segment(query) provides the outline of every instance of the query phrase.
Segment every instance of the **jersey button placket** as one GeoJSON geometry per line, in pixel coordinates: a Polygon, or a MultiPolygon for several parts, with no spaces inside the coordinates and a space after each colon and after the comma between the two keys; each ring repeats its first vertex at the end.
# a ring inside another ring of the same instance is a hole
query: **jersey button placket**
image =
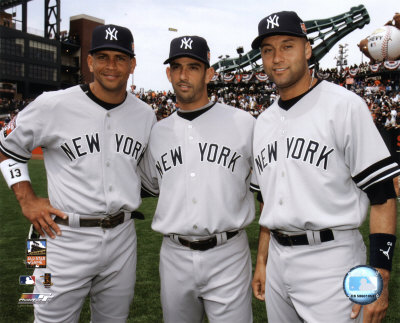
{"type": "Polygon", "coordinates": [[[287,136],[287,124],[286,117],[283,115],[280,116],[281,131],[280,136],[284,138],[285,137],[287,136]]]}
{"type": "Polygon", "coordinates": [[[104,136],[106,139],[103,144],[103,151],[108,153],[102,155],[103,161],[103,166],[104,164],[103,170],[105,197],[106,203],[108,208],[110,201],[114,198],[112,197],[114,189],[113,185],[114,183],[112,176],[112,172],[110,172],[111,160],[109,159],[111,155],[110,152],[113,150],[111,149],[112,143],[112,138],[114,138],[111,133],[112,123],[112,115],[110,112],[106,112],[104,120],[104,136]]]}
{"type": "MultiPolygon", "coordinates": [[[[190,123],[187,127],[187,142],[186,142],[190,150],[192,151],[196,148],[193,145],[195,144],[193,130],[193,125],[191,124],[190,123]]],[[[197,172],[193,171],[189,173],[190,181],[191,185],[193,183],[196,178],[196,173],[197,172]]],[[[191,200],[191,201],[194,206],[197,202],[197,201],[196,197],[193,196],[191,200]]],[[[198,227],[196,226],[197,227],[193,229],[195,229],[198,227]]]]}

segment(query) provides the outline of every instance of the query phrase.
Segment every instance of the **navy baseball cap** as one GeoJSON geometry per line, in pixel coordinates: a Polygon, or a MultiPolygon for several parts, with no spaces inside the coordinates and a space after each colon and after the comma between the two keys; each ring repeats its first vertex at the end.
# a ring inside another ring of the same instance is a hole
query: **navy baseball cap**
{"type": "Polygon", "coordinates": [[[91,49],[89,51],[90,54],[100,50],[114,50],[122,52],[134,57],[134,40],[132,34],[129,29],[119,26],[110,24],[108,25],[102,25],[98,26],[93,30],[92,37],[91,49]]]}
{"type": "Polygon", "coordinates": [[[274,13],[264,18],[259,22],[258,29],[259,36],[255,38],[251,45],[253,49],[260,48],[263,39],[269,36],[278,35],[290,35],[298,37],[302,37],[307,38],[307,33],[305,25],[301,18],[295,12],[291,11],[283,11],[274,13]]]}
{"type": "Polygon", "coordinates": [[[163,63],[168,64],[173,60],[180,57],[190,57],[199,60],[204,63],[208,68],[210,65],[210,50],[206,41],[204,38],[197,36],[183,36],[171,40],[169,58],[163,63]]]}

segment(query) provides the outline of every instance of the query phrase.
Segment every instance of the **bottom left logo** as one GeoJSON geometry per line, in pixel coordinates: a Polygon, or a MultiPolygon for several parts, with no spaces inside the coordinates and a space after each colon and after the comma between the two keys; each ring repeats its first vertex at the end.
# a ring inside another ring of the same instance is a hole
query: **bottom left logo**
{"type": "Polygon", "coordinates": [[[49,293],[23,293],[20,298],[18,304],[24,304],[28,305],[39,304],[43,304],[48,302],[53,298],[53,294],[49,293]]]}

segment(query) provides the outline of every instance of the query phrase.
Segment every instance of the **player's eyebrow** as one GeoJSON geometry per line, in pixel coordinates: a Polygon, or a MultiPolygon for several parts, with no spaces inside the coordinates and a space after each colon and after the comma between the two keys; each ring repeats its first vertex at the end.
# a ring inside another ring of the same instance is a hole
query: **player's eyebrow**
{"type": "MultiPolygon", "coordinates": [[[[287,36],[291,38],[284,39],[281,43],[286,43],[293,42],[296,40],[293,37],[289,36],[287,36]]],[[[267,42],[263,44],[261,44],[260,48],[262,48],[268,46],[273,46],[273,45],[267,42]]]]}

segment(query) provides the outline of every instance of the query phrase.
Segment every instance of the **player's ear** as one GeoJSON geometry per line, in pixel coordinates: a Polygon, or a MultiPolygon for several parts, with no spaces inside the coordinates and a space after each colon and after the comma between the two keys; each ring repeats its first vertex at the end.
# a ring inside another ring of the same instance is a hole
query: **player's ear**
{"type": "Polygon", "coordinates": [[[93,72],[93,56],[89,54],[87,57],[87,62],[90,72],[93,72]]]}
{"type": "Polygon", "coordinates": [[[208,84],[211,80],[213,77],[215,73],[215,71],[213,67],[209,67],[208,69],[207,67],[206,74],[206,84],[208,84]]]}
{"type": "Polygon", "coordinates": [[[311,57],[312,53],[312,49],[311,45],[309,41],[306,41],[305,48],[305,55],[307,60],[309,60],[311,57]]]}
{"type": "Polygon", "coordinates": [[[133,73],[136,67],[136,59],[137,58],[133,57],[131,59],[131,67],[130,74],[134,74],[133,73]]]}
{"type": "Polygon", "coordinates": [[[169,81],[169,82],[173,83],[171,81],[170,69],[169,65],[166,69],[166,74],[169,81]]]}

